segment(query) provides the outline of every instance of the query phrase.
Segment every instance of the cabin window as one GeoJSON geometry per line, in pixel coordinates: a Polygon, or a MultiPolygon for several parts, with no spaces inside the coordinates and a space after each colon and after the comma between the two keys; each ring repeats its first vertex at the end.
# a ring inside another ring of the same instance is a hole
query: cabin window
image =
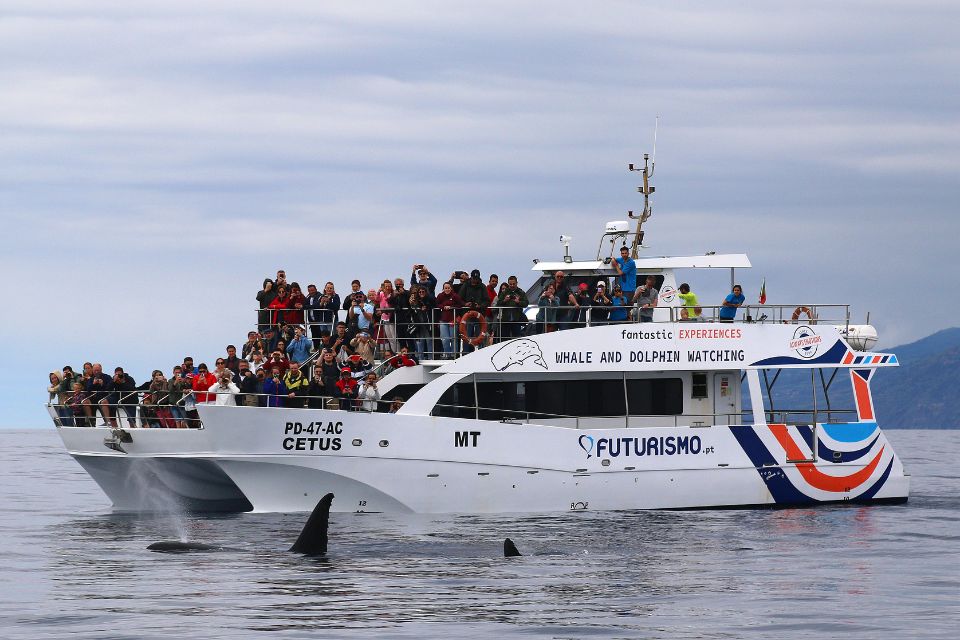
{"type": "Polygon", "coordinates": [[[707,374],[703,372],[692,372],[691,397],[693,399],[704,399],[708,397],[707,374]]]}
{"type": "Polygon", "coordinates": [[[627,379],[627,397],[630,415],[639,416],[682,415],[683,411],[683,386],[681,378],[654,378],[650,379],[627,379]]]}
{"type": "Polygon", "coordinates": [[[548,419],[555,416],[574,417],[608,417],[625,416],[629,401],[630,415],[678,415],[683,413],[683,386],[681,378],[628,379],[625,397],[623,377],[616,377],[571,380],[497,381],[478,381],[474,398],[474,382],[466,381],[455,384],[442,395],[432,414],[436,416],[490,420],[509,420],[548,419]]]}

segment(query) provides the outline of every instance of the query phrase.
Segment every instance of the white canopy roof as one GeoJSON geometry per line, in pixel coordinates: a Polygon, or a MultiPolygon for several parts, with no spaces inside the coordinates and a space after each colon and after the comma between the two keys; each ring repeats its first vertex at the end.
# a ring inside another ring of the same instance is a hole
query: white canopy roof
{"type": "MultiPolygon", "coordinates": [[[[644,257],[636,259],[637,270],[641,273],[651,270],[691,268],[748,268],[752,266],[746,254],[713,254],[715,255],[644,257]]],[[[576,261],[569,263],[560,261],[540,262],[533,266],[533,271],[547,272],[560,270],[569,271],[589,271],[597,273],[615,272],[611,266],[600,261],[576,261]]]]}

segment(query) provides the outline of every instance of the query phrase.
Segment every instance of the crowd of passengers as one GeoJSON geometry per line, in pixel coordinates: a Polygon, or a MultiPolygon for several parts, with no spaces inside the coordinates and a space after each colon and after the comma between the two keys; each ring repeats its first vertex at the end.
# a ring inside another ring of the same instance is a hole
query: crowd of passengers
{"type": "MultiPolygon", "coordinates": [[[[437,294],[438,279],[422,264],[413,265],[409,288],[401,278],[383,280],[379,287],[364,292],[360,280],[352,280],[350,292],[341,298],[330,281],[321,290],[311,283],[305,293],[297,282],[288,283],[284,269],[278,271],[275,279],[266,279],[256,296],[259,306],[256,330],[250,330],[238,356],[236,345],[227,345],[225,357],[216,358],[213,370],[187,356],[167,377],[161,370],[153,370],[150,380],[139,384],[119,366],[110,377],[99,363],[85,362],[79,374],[69,365],[50,373],[49,397],[63,426],[95,426],[98,413],[107,427],[118,428],[122,422],[145,427],[176,428],[199,426],[197,403],[270,407],[309,408],[396,412],[403,404],[402,397],[381,398],[377,380],[397,367],[414,366],[423,358],[449,359],[504,339],[582,326],[633,321],[652,322],[659,294],[652,276],[636,287],[636,267],[625,246],[612,264],[618,275],[610,293],[603,278],[592,291],[585,282],[572,289],[565,284],[565,274],[559,270],[537,301],[538,313],[535,322],[529,322],[525,313],[531,302],[512,275],[502,284],[494,273],[484,285],[479,270],[453,272],[437,294]]],[[[702,314],[696,297],[685,282],[679,288],[682,320],[696,320],[702,314]]],[[[720,320],[732,321],[744,298],[738,284],[720,307],[720,320]]]]}

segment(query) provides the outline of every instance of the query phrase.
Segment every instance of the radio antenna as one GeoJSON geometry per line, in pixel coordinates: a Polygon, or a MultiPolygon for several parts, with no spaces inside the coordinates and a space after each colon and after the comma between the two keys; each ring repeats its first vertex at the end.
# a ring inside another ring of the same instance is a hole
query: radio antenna
{"type": "Polygon", "coordinates": [[[638,256],[638,249],[642,244],[644,236],[642,225],[651,217],[653,208],[651,195],[655,192],[655,188],[649,183],[655,168],[655,158],[657,134],[660,116],[656,116],[653,146],[653,158],[648,154],[643,154],[644,164],[642,169],[637,167],[632,162],[628,167],[630,171],[642,171],[642,185],[638,187],[638,191],[644,195],[644,209],[638,217],[632,211],[628,211],[628,218],[637,220],[637,228],[633,240],[630,254],[635,260],[638,256]]]}

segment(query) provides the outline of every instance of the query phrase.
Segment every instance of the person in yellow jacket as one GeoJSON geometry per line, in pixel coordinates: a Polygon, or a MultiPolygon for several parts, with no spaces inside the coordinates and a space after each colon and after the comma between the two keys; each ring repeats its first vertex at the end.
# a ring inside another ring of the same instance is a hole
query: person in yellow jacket
{"type": "Polygon", "coordinates": [[[699,305],[697,297],[691,290],[688,283],[682,283],[678,289],[678,297],[684,302],[684,307],[681,311],[681,320],[699,320],[702,313],[702,309],[699,305]]]}
{"type": "Polygon", "coordinates": [[[305,375],[300,371],[299,364],[295,361],[291,361],[287,372],[283,378],[283,383],[286,388],[287,394],[286,406],[289,408],[304,408],[306,401],[306,396],[308,395],[309,381],[305,375]]]}

